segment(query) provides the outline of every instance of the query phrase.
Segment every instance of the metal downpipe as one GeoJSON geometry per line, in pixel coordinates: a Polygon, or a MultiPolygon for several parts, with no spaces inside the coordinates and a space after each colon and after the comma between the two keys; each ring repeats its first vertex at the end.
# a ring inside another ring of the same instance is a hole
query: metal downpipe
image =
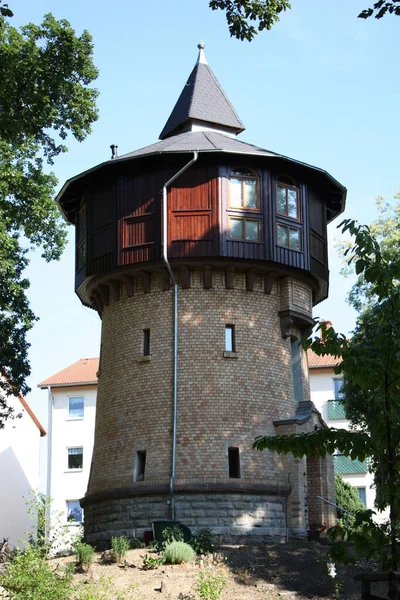
{"type": "Polygon", "coordinates": [[[163,185],[163,259],[174,286],[174,348],[173,371],[173,432],[172,455],[172,467],[169,485],[169,491],[171,499],[171,520],[175,520],[175,510],[174,483],[176,471],[176,455],[177,433],[177,403],[178,381],[178,285],[174,274],[168,259],[168,187],[185,171],[198,159],[198,151],[193,151],[193,158],[163,185]]]}

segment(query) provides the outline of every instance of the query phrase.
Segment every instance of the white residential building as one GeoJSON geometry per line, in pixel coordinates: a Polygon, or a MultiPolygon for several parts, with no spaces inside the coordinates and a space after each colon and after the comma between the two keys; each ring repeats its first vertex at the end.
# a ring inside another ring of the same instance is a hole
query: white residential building
{"type": "MultiPolygon", "coordinates": [[[[324,420],[329,427],[349,429],[349,422],[345,417],[343,406],[338,401],[343,397],[341,392],[342,376],[335,374],[334,368],[339,362],[332,356],[318,356],[309,349],[308,354],[311,399],[316,407],[321,413],[324,420]]],[[[374,510],[375,491],[373,487],[373,476],[368,471],[368,459],[361,463],[358,459],[353,461],[348,457],[337,454],[334,458],[335,473],[340,474],[343,479],[357,489],[359,497],[368,509],[374,510]]],[[[377,515],[377,521],[387,520],[386,511],[377,515]]]]}
{"type": "Polygon", "coordinates": [[[21,541],[27,539],[26,531],[31,529],[33,524],[27,511],[26,499],[29,495],[29,490],[38,490],[40,479],[39,467],[40,463],[40,438],[46,435],[46,432],[24,398],[20,395],[16,397],[11,396],[7,398],[7,403],[13,407],[16,415],[21,415],[21,417],[7,420],[4,427],[0,432],[0,539],[7,538],[11,546],[21,545],[21,541]]]}
{"type": "Polygon", "coordinates": [[[73,524],[82,522],[82,510],[78,501],[86,492],[92,457],[95,424],[98,358],[93,358],[82,359],[43,381],[38,385],[43,389],[47,389],[49,414],[48,425],[48,466],[46,495],[53,499],[52,510],[62,515],[62,520],[73,524]]]}

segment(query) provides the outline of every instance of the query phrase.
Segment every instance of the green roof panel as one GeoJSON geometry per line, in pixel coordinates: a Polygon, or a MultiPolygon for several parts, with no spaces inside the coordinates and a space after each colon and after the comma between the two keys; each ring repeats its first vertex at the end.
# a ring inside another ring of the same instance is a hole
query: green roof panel
{"type": "Polygon", "coordinates": [[[343,475],[350,474],[360,474],[368,472],[368,459],[366,459],[362,462],[358,460],[351,460],[351,458],[347,456],[341,455],[334,455],[334,468],[335,474],[343,475]]]}

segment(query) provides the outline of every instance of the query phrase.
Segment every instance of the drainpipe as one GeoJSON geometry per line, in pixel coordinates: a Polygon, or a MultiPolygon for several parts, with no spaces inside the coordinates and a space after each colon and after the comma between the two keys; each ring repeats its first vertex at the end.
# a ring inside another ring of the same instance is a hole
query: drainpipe
{"type": "MultiPolygon", "coordinates": [[[[52,470],[52,440],[53,418],[53,401],[54,399],[51,390],[51,385],[47,385],[48,395],[48,424],[47,429],[48,433],[47,438],[47,467],[46,490],[46,495],[48,499],[51,498],[52,470]]],[[[47,509],[48,513],[46,516],[46,530],[45,535],[47,540],[49,539],[50,519],[51,519],[50,510],[51,509],[50,502],[47,502],[47,509]]]]}
{"type": "Polygon", "coordinates": [[[176,471],[176,454],[177,432],[177,401],[178,379],[178,285],[174,274],[168,259],[168,207],[167,203],[168,187],[185,171],[198,159],[198,152],[193,150],[193,158],[163,185],[163,259],[166,267],[173,282],[174,288],[174,348],[173,371],[173,432],[172,455],[172,467],[169,487],[169,491],[171,498],[171,520],[175,521],[175,510],[174,483],[176,471]]]}

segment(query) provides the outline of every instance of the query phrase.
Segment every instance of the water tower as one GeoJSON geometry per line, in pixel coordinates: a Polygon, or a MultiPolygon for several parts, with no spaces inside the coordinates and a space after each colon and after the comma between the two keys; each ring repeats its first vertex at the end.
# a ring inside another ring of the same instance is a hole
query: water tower
{"type": "Polygon", "coordinates": [[[113,535],[139,536],[157,519],[179,520],[193,528],[209,527],[225,536],[264,536],[303,535],[310,520],[329,521],[329,511],[311,496],[334,498],[332,459],[293,459],[251,449],[256,435],[309,431],[325,425],[310,401],[306,355],[296,342],[311,330],[313,305],[328,297],[327,224],[344,210],[346,189],[324,170],[236,139],[245,128],[206,61],[201,43],[198,59],[157,142],[119,157],[113,145],[111,159],[67,181],[57,198],[65,216],[76,228],[76,291],[83,304],[96,310],[102,319],[102,332],[94,452],[87,492],[83,500],[86,540],[101,547],[113,535]]]}

